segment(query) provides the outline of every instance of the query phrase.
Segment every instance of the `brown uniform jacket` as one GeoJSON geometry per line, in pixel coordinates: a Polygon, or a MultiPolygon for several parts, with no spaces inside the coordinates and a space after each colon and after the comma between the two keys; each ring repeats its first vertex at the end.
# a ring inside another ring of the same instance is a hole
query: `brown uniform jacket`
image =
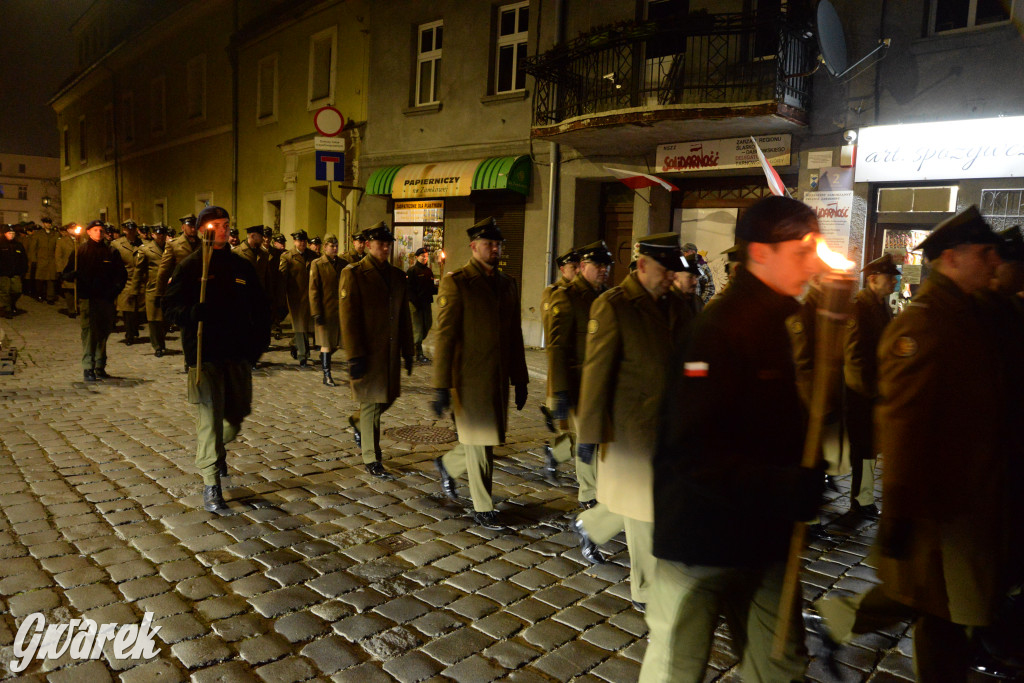
{"type": "Polygon", "coordinates": [[[542,292],[541,299],[541,317],[542,327],[544,331],[545,340],[549,340],[551,332],[550,327],[550,317],[549,313],[551,298],[555,291],[560,288],[567,287],[571,281],[566,279],[564,276],[560,276],[558,280],[545,288],[542,292]]]}
{"type": "Polygon", "coordinates": [[[315,329],[315,341],[317,346],[338,349],[342,343],[339,307],[339,286],[341,271],[349,264],[337,256],[332,260],[325,256],[321,256],[312,262],[310,271],[309,288],[310,313],[314,319],[315,329]],[[323,316],[323,324],[315,324],[315,320],[316,316],[323,316]]]}
{"type": "Polygon", "coordinates": [[[163,315],[157,295],[157,279],[159,267],[166,244],[159,246],[155,240],[144,241],[137,251],[133,280],[129,280],[129,286],[145,294],[145,308],[148,321],[163,321],[163,315]]]}
{"type": "Polygon", "coordinates": [[[996,602],[1005,592],[1009,503],[1008,465],[1022,455],[1008,447],[1007,359],[1002,358],[997,336],[978,301],[940,273],[934,270],[912,301],[883,332],[879,348],[879,396],[876,409],[877,438],[883,458],[883,509],[879,533],[881,555],[877,567],[887,595],[922,612],[967,625],[990,624],[996,602]]]}
{"type": "Polygon", "coordinates": [[[877,383],[878,367],[878,346],[884,329],[893,320],[892,312],[888,304],[877,296],[867,287],[857,293],[848,323],[844,343],[844,362],[843,369],[846,386],[867,398],[875,398],[878,393],[877,383]]]}
{"type": "Polygon", "coordinates": [[[60,235],[56,229],[51,229],[48,233],[44,228],[36,231],[32,244],[33,254],[29,256],[30,260],[36,264],[35,278],[39,280],[54,280],[57,276],[57,271],[55,257],[55,250],[60,235]]]}
{"type": "Polygon", "coordinates": [[[555,287],[548,301],[548,322],[546,331],[548,367],[548,395],[564,391],[568,392],[570,406],[575,407],[578,402],[582,370],[586,350],[588,321],[592,304],[604,290],[595,290],[580,274],[565,286],[555,287]]]}
{"type": "Polygon", "coordinates": [[[116,302],[116,310],[120,312],[135,312],[141,310],[144,305],[143,289],[134,276],[136,265],[136,254],[143,244],[140,239],[137,244],[133,244],[123,236],[113,241],[111,245],[117,252],[124,264],[128,279],[116,302]]]}
{"type": "Polygon", "coordinates": [[[509,385],[526,385],[529,381],[522,334],[520,300],[515,280],[499,271],[487,276],[483,266],[472,258],[466,265],[445,275],[441,281],[436,302],[437,316],[433,384],[435,388],[451,388],[453,407],[460,442],[469,445],[498,445],[504,442],[508,419],[509,385]]]}
{"type": "Polygon", "coordinates": [[[291,316],[293,330],[297,333],[314,331],[310,311],[308,291],[309,287],[310,265],[317,256],[308,248],[300,254],[295,248],[288,250],[280,256],[279,271],[282,276],[281,286],[284,290],[288,309],[291,316]]]}
{"type": "Polygon", "coordinates": [[[177,264],[183,260],[194,251],[201,248],[201,242],[198,236],[190,240],[183,233],[166,243],[158,270],[156,297],[162,297],[165,291],[169,280],[177,264]]]}
{"type": "Polygon", "coordinates": [[[653,522],[653,483],[652,460],[655,451],[659,413],[672,353],[680,352],[692,316],[680,297],[669,294],[657,303],[644,288],[634,271],[622,283],[599,296],[591,307],[577,416],[578,443],[602,444],[598,464],[598,500],[608,505],[611,511],[641,521],[653,522]]]}
{"type": "MultiPolygon", "coordinates": [[[[68,263],[73,257],[77,246],[75,238],[64,232],[57,241],[55,247],[55,264],[57,272],[63,272],[68,263]]],[[[62,281],[62,289],[73,289],[74,285],[72,282],[62,281]]]]}
{"type": "Polygon", "coordinates": [[[366,256],[357,263],[347,267],[341,273],[339,296],[342,339],[348,358],[366,358],[367,370],[365,376],[351,382],[354,399],[360,402],[390,403],[400,395],[401,358],[411,358],[413,354],[412,324],[409,310],[405,273],[388,263],[381,263],[371,256],[366,256]]]}
{"type": "Polygon", "coordinates": [[[254,250],[246,240],[231,250],[245,258],[252,264],[256,272],[261,286],[269,296],[271,282],[270,281],[270,254],[268,250],[261,246],[254,250]]]}

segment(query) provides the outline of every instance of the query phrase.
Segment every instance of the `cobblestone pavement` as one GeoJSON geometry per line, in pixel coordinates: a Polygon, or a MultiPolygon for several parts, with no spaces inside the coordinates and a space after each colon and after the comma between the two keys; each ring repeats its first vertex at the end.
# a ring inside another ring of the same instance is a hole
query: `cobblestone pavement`
{"type": "MultiPolygon", "coordinates": [[[[451,446],[384,441],[385,463],[398,477],[391,483],[365,474],[346,420],[354,406],[347,387],[325,388],[318,371],[298,369],[282,339],[254,375],[254,411],[228,455],[236,486],[226,491],[233,514],[221,517],[200,510],[201,486],[194,465],[194,414],[185,401],[179,339],[172,334],[172,354],[158,360],[147,343],[128,347],[112,334],[107,371],[121,379],[86,384],[81,381],[79,327],[52,307],[21,299],[28,313],[1,324],[20,354],[14,376],[0,376],[0,560],[0,670],[8,677],[14,635],[26,614],[43,611],[49,624],[84,617],[103,622],[140,623],[145,612],[155,613],[160,654],[149,662],[117,660],[108,645],[101,660],[78,662],[66,657],[31,666],[23,679],[35,681],[284,681],[314,680],[351,681],[634,681],[645,649],[645,623],[628,599],[628,558],[621,537],[604,547],[612,562],[596,568],[585,563],[567,526],[577,509],[571,471],[562,472],[562,486],[552,486],[538,475],[546,432],[536,407],[543,393],[544,353],[530,350],[531,394],[528,410],[513,414],[507,445],[496,449],[494,480],[498,508],[515,529],[505,534],[477,528],[462,508],[443,497],[431,460],[451,446]]],[[[813,544],[805,554],[804,595],[812,599],[826,590],[862,591],[876,578],[864,561],[875,529],[866,524],[837,542],[813,544]]],[[[841,653],[843,681],[911,679],[910,644],[905,627],[865,638],[841,653]]],[[[430,413],[429,367],[417,366],[395,405],[384,417],[384,429],[413,425],[449,427],[430,413]]],[[[734,659],[724,627],[715,643],[707,680],[734,680],[734,659]]],[[[808,677],[827,681],[820,663],[813,662],[808,677]]],[[[839,500],[826,508],[829,519],[846,510],[839,500]]]]}

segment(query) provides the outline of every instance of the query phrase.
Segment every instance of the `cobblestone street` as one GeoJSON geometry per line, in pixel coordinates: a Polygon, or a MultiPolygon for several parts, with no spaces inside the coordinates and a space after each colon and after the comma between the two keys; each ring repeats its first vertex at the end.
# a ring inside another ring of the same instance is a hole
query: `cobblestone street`
{"type": "MultiPolygon", "coordinates": [[[[201,484],[194,465],[195,415],[187,402],[178,333],[171,335],[169,356],[155,359],[148,342],[125,347],[121,331],[110,336],[108,371],[119,379],[87,384],[81,381],[79,325],[48,306],[22,298],[27,313],[1,325],[19,354],[15,374],[0,377],[3,414],[0,436],[0,658],[8,680],[15,633],[27,614],[43,612],[49,624],[87,616],[96,621],[136,624],[153,612],[161,651],[153,661],[116,660],[109,642],[100,660],[33,662],[20,680],[82,683],[162,681],[459,681],[635,681],[644,651],[646,624],[629,601],[628,558],[621,536],[603,548],[612,562],[594,568],[582,558],[568,524],[578,509],[570,464],[562,465],[562,486],[552,486],[539,475],[546,430],[537,407],[544,394],[544,352],[528,351],[532,378],[527,409],[513,413],[507,445],[495,449],[494,494],[501,514],[515,529],[504,534],[478,528],[464,510],[443,496],[432,460],[452,444],[412,444],[384,437],[384,463],[397,477],[389,483],[365,473],[346,419],[355,406],[347,386],[325,387],[318,369],[299,369],[281,339],[254,374],[254,410],[227,456],[234,486],[224,492],[233,514],[221,517],[201,511],[201,484]]],[[[805,553],[804,596],[813,599],[828,590],[862,591],[876,578],[865,562],[875,527],[864,523],[835,542],[816,543],[805,553]]],[[[913,679],[906,624],[897,631],[863,638],[840,652],[844,682],[913,679]]],[[[385,432],[404,426],[452,427],[430,413],[430,367],[418,365],[382,422],[385,432]]],[[[724,626],[719,631],[706,680],[735,680],[734,661],[724,626]]],[[[829,504],[824,515],[833,520],[847,510],[845,499],[829,504]]],[[[814,680],[831,680],[815,661],[807,674],[814,680]]]]}

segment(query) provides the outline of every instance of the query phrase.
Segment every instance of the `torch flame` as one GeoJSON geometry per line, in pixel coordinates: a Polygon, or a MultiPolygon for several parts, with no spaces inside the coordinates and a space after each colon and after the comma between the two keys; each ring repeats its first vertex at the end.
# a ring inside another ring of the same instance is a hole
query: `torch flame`
{"type": "Polygon", "coordinates": [[[823,239],[819,238],[816,247],[818,257],[832,270],[845,271],[849,271],[854,267],[855,263],[847,259],[840,254],[829,249],[823,239]]]}
{"type": "Polygon", "coordinates": [[[76,236],[80,235],[82,231],[82,226],[76,224],[73,231],[76,236]]]}
{"type": "Polygon", "coordinates": [[[439,251],[439,259],[442,261],[446,260],[446,255],[443,249],[439,251]]]}

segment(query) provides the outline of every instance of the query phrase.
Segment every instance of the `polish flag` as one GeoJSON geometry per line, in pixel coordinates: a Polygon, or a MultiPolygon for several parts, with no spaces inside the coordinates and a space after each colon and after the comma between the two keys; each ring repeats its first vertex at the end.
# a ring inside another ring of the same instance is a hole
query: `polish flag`
{"type": "Polygon", "coordinates": [[[679,188],[663,179],[653,175],[640,173],[607,167],[605,167],[607,171],[614,175],[624,184],[634,190],[657,185],[669,191],[679,191],[679,188]]]}
{"type": "Polygon", "coordinates": [[[790,196],[788,191],[785,187],[778,173],[767,160],[759,146],[755,138],[751,135],[751,139],[755,146],[756,151],[767,180],[768,185],[773,195],[780,196],[790,196]]]}

